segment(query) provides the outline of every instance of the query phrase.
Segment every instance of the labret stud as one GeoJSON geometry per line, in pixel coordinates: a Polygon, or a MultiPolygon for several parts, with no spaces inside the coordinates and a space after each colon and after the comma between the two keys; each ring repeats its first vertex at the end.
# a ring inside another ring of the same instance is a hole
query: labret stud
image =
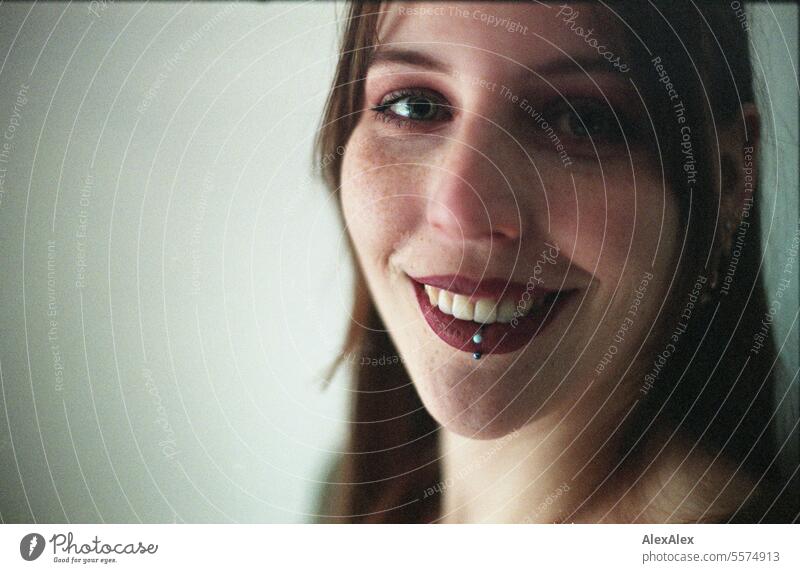
{"type": "MultiPolygon", "coordinates": [[[[482,334],[484,327],[483,323],[477,332],[472,336],[472,342],[477,345],[481,343],[483,339],[482,334]]],[[[475,351],[473,354],[473,357],[476,361],[482,357],[482,353],[479,351],[475,351]]]]}

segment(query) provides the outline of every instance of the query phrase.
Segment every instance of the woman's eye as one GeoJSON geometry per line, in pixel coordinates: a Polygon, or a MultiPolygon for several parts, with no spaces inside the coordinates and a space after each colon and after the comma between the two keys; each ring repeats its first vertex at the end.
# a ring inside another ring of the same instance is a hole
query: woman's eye
{"type": "Polygon", "coordinates": [[[596,102],[573,104],[572,108],[565,104],[562,109],[555,113],[557,130],[570,137],[605,140],[616,140],[622,137],[622,127],[609,106],[596,102]]]}
{"type": "Polygon", "coordinates": [[[382,102],[372,110],[388,119],[393,119],[401,121],[413,121],[417,122],[436,121],[445,119],[448,114],[441,99],[431,94],[416,91],[412,92],[395,92],[386,96],[382,102]]]}

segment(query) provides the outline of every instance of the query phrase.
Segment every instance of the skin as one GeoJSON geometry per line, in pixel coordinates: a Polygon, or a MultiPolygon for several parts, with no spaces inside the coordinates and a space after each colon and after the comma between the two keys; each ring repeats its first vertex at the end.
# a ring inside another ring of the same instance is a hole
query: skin
{"type": "MultiPolygon", "coordinates": [[[[558,18],[559,7],[518,4],[392,4],[380,27],[380,50],[411,50],[439,63],[382,57],[369,69],[364,88],[367,108],[385,104],[394,91],[412,88],[414,95],[441,106],[432,120],[410,120],[396,104],[384,116],[366,108],[351,136],[343,159],[341,200],[347,226],[373,299],[427,409],[441,425],[444,478],[444,521],[474,522],[682,520],[697,510],[661,515],[661,506],[675,508],[673,496],[684,480],[710,467],[702,452],[685,459],[686,445],[676,442],[660,453],[647,475],[608,477],[621,457],[616,429],[637,399],[650,352],[664,347],[656,328],[679,254],[681,234],[677,203],[662,180],[658,157],[645,138],[650,122],[627,74],[604,64],[597,51],[558,18]],[[407,276],[462,274],[473,278],[498,277],[526,283],[547,242],[560,248],[555,263],[541,266],[545,287],[579,291],[540,336],[519,351],[475,359],[438,339],[423,317],[407,276]],[[524,98],[554,126],[571,161],[569,167],[522,103],[524,98]],[[489,24],[471,15],[483,13],[528,27],[524,33],[489,24]],[[637,287],[647,290],[635,312],[630,313],[637,287]],[[601,370],[598,366],[612,344],[618,351],[601,370]],[[619,343],[614,339],[623,323],[626,328],[619,343]],[[612,112],[622,118],[622,137],[612,112]],[[664,477],[675,484],[663,489],[664,477]]],[[[583,4],[577,23],[604,32],[598,39],[624,62],[626,50],[614,33],[614,22],[598,8],[583,4]]],[[[723,483],[732,472],[721,460],[703,479],[723,483]]],[[[738,134],[723,137],[732,151],[741,143],[738,134]]],[[[724,209],[734,212],[736,197],[724,209]]],[[[694,507],[692,497],[679,505],[694,507]]]]}

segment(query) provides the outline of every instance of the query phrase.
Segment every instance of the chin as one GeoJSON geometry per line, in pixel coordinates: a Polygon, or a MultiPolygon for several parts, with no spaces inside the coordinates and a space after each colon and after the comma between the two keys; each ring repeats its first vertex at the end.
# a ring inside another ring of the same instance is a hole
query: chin
{"type": "Polygon", "coordinates": [[[519,391],[517,387],[507,380],[496,382],[499,377],[478,371],[465,376],[413,376],[414,384],[424,405],[433,418],[446,430],[465,437],[480,440],[489,440],[501,438],[517,430],[529,421],[526,417],[536,410],[537,405],[521,404],[524,393],[515,399],[519,391]]]}

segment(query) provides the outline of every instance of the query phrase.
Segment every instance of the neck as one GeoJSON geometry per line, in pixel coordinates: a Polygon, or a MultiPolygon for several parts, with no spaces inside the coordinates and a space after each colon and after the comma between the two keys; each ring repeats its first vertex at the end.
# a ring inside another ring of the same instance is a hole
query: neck
{"type": "Polygon", "coordinates": [[[532,421],[521,428],[500,438],[489,440],[474,440],[442,429],[443,510],[440,521],[448,523],[541,523],[599,521],[612,510],[621,492],[625,491],[615,470],[623,455],[620,451],[619,443],[624,427],[617,428],[628,411],[628,406],[610,413],[596,408],[602,401],[583,399],[584,409],[575,408],[568,414],[556,413],[546,418],[532,421]]]}

